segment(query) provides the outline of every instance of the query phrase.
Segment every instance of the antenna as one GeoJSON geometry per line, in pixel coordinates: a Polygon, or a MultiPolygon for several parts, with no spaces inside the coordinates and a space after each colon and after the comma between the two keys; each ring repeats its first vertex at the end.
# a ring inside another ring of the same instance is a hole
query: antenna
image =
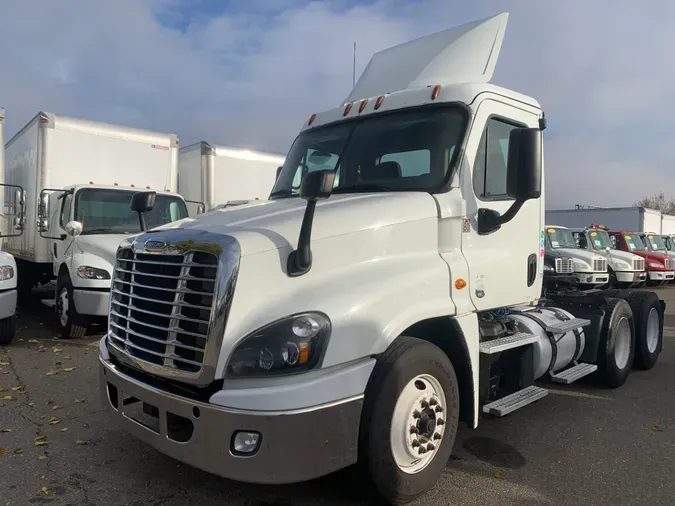
{"type": "Polygon", "coordinates": [[[353,79],[352,85],[354,88],[355,84],[355,78],[356,58],[356,42],[354,42],[353,49],[353,79]]]}

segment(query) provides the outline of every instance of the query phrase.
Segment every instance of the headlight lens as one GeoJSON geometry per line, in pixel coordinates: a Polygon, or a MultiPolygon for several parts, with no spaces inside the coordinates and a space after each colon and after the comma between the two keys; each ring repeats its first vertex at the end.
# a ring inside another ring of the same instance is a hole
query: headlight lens
{"type": "Polygon", "coordinates": [[[3,265],[5,266],[0,266],[0,280],[5,281],[3,280],[8,280],[13,278],[15,273],[14,270],[13,266],[9,265],[3,265]]]}
{"type": "Polygon", "coordinates": [[[664,267],[664,265],[658,262],[649,262],[649,266],[656,269],[663,269],[664,267]]]}
{"type": "Polygon", "coordinates": [[[544,271],[547,272],[553,272],[554,270],[555,269],[551,266],[546,264],[544,264],[544,271]]]}
{"type": "Polygon", "coordinates": [[[590,270],[590,266],[586,263],[581,261],[574,260],[576,261],[573,261],[573,266],[575,271],[586,271],[590,270]]]}
{"type": "Polygon", "coordinates": [[[79,277],[88,279],[105,280],[111,278],[110,274],[107,270],[88,266],[78,266],[77,273],[79,277]]]}
{"type": "Polygon", "coordinates": [[[306,371],[315,367],[319,362],[322,356],[330,334],[330,322],[326,316],[320,313],[306,313],[281,320],[264,327],[242,341],[229,359],[225,375],[232,377],[272,376],[306,371]]]}
{"type": "Polygon", "coordinates": [[[628,263],[618,260],[617,260],[615,264],[617,268],[624,269],[630,269],[631,267],[628,263]]]}

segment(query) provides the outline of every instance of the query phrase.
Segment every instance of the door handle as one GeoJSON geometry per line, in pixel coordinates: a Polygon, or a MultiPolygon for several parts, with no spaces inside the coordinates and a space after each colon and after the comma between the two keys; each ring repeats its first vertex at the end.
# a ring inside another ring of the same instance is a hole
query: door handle
{"type": "Polygon", "coordinates": [[[533,285],[536,279],[537,265],[537,254],[533,253],[528,256],[528,275],[527,286],[529,287],[533,285]]]}

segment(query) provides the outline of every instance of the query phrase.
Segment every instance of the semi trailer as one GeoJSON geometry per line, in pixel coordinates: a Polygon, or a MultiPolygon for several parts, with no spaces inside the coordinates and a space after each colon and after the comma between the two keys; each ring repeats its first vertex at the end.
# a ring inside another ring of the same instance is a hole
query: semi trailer
{"type": "MultiPolygon", "coordinates": [[[[664,304],[653,292],[560,291],[541,299],[545,260],[543,112],[536,99],[490,84],[508,20],[506,13],[418,39],[375,54],[349,96],[335,108],[310,115],[290,149],[267,203],[219,210],[159,227],[123,241],[116,254],[108,332],[99,347],[101,397],[108,415],[131,433],[179,461],[229,479],[257,483],[291,483],[309,480],[355,464],[373,489],[389,504],[405,504],[425,493],[446,469],[460,420],[476,428],[482,415],[505,416],[538,400],[547,410],[548,384],[568,384],[589,374],[611,389],[626,383],[632,367],[653,368],[661,351],[664,304]],[[308,171],[306,161],[318,151],[328,167],[308,171]]],[[[137,203],[135,210],[141,215],[150,208],[137,203]]],[[[139,203],[153,194],[140,191],[139,203]]]]}
{"type": "Polygon", "coordinates": [[[3,248],[17,258],[19,295],[26,296],[35,285],[50,282],[56,285],[54,299],[46,299],[42,302],[55,309],[63,337],[80,337],[84,335],[90,322],[104,320],[108,315],[111,278],[117,247],[126,236],[140,231],[138,219],[129,209],[130,197],[139,189],[157,189],[156,205],[146,218],[153,227],[187,217],[186,202],[176,193],[178,138],[173,135],[40,112],[6,144],[6,182],[26,188],[26,213],[22,218],[25,226],[23,235],[4,240],[3,248]]]}
{"type": "Polygon", "coordinates": [[[644,259],[636,254],[614,249],[606,226],[602,225],[591,224],[589,227],[570,229],[578,248],[586,250],[605,257],[607,260],[609,276],[609,288],[636,288],[644,286],[647,280],[647,273],[644,259]]]}
{"type": "Polygon", "coordinates": [[[637,232],[661,231],[662,223],[662,214],[659,210],[642,207],[619,207],[613,208],[568,209],[560,210],[545,210],[546,222],[554,223],[571,228],[582,228],[591,223],[601,223],[613,230],[629,230],[637,232]]]}
{"type": "MultiPolygon", "coordinates": [[[[204,203],[207,210],[211,211],[220,205],[238,205],[236,201],[243,202],[267,199],[275,182],[277,170],[284,162],[284,157],[276,154],[224,146],[201,141],[197,143],[180,148],[178,168],[178,192],[187,199],[204,203]]],[[[191,206],[187,207],[192,211],[191,206]]]]}
{"type": "Polygon", "coordinates": [[[605,256],[583,249],[578,248],[574,238],[569,228],[558,226],[546,225],[546,250],[553,251],[557,251],[573,259],[573,267],[577,282],[581,288],[598,288],[608,284],[609,280],[609,274],[607,268],[607,260],[605,256]]]}
{"type": "Polygon", "coordinates": [[[645,262],[645,266],[647,270],[647,284],[651,286],[659,286],[667,283],[675,279],[675,259],[666,254],[651,250],[641,237],[641,234],[637,232],[622,230],[624,231],[608,231],[611,243],[613,248],[635,254],[643,258],[645,262]]]}

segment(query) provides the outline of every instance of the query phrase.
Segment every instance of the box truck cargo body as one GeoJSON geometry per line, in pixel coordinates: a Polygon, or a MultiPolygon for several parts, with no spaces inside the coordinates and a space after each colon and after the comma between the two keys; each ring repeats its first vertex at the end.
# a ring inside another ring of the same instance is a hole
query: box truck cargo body
{"type": "Polygon", "coordinates": [[[126,236],[140,232],[139,220],[129,208],[130,197],[139,190],[148,188],[158,192],[153,216],[149,221],[155,226],[186,217],[187,211],[184,200],[176,194],[178,150],[178,137],[172,134],[154,132],[40,112],[6,144],[6,182],[23,186],[27,195],[24,236],[6,240],[5,249],[16,256],[19,275],[19,291],[26,294],[36,284],[56,279],[57,292],[54,301],[45,301],[54,306],[60,318],[64,335],[71,338],[84,333],[90,316],[107,316],[112,269],[117,246],[126,236]]]}
{"type": "MultiPolygon", "coordinates": [[[[197,201],[205,204],[206,210],[211,211],[217,206],[227,204],[228,201],[241,200],[267,199],[275,182],[277,168],[283,164],[285,157],[281,155],[217,145],[202,141],[191,145],[180,148],[178,168],[178,191],[187,201],[197,201]]],[[[194,203],[187,205],[193,215],[194,203]]]]}
{"type": "Polygon", "coordinates": [[[646,232],[661,233],[661,213],[657,210],[640,207],[625,207],[621,208],[580,209],[558,210],[547,210],[545,214],[547,223],[564,226],[570,228],[583,228],[595,224],[601,224],[607,226],[609,230],[629,230],[635,232],[646,232]]]}

